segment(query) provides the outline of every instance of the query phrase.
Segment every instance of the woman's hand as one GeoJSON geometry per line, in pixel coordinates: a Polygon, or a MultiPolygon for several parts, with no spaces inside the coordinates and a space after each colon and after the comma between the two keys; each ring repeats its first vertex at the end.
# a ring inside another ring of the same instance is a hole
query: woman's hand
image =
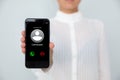
{"type": "MultiPolygon", "coordinates": [[[[25,39],[25,31],[22,31],[21,34],[22,35],[21,40],[21,49],[24,54],[25,54],[26,51],[25,46],[26,48],[25,39]]],[[[54,64],[53,63],[53,53],[54,43],[50,42],[49,46],[50,48],[50,65],[54,64]]]]}

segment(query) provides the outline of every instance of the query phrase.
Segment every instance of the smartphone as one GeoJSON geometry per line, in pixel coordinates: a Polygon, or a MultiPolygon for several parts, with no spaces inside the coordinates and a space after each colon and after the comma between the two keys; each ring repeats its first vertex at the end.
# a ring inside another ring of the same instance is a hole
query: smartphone
{"type": "Polygon", "coordinates": [[[30,18],[29,19],[28,17],[25,21],[25,41],[26,45],[25,49],[26,47],[25,58],[25,66],[28,68],[48,68],[49,66],[49,46],[50,38],[49,40],[50,36],[50,21],[47,19],[30,18]]]}

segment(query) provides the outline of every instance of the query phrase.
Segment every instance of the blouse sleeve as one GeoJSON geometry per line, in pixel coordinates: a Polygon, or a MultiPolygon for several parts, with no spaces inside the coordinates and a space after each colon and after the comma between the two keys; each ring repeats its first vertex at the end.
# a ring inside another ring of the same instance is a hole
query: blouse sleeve
{"type": "Polygon", "coordinates": [[[35,75],[37,79],[38,80],[52,80],[50,74],[49,76],[49,72],[44,72],[40,69],[31,69],[31,70],[35,75]]]}
{"type": "Polygon", "coordinates": [[[100,38],[99,51],[99,67],[100,65],[99,70],[100,74],[99,77],[100,75],[100,80],[111,80],[110,75],[110,68],[109,59],[107,46],[106,37],[104,29],[104,24],[102,23],[100,23],[100,38]]]}

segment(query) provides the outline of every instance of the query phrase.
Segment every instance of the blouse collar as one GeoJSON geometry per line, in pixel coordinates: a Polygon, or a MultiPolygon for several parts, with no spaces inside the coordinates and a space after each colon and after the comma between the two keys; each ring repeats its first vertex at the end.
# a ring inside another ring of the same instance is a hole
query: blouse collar
{"type": "Polygon", "coordinates": [[[82,19],[82,13],[81,15],[80,11],[70,14],[67,14],[61,11],[57,11],[57,13],[55,17],[55,19],[61,21],[61,22],[72,23],[76,22],[82,19]]]}

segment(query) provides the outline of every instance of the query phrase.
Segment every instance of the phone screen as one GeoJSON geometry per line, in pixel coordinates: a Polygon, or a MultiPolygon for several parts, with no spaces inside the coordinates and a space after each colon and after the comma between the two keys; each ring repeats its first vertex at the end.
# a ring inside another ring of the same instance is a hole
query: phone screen
{"type": "Polygon", "coordinates": [[[26,63],[25,64],[27,68],[47,68],[49,65],[49,36],[50,32],[49,27],[50,24],[48,19],[42,19],[28,18],[27,20],[26,18],[25,25],[25,29],[26,35],[25,37],[26,41],[25,39],[26,47],[26,54],[25,54],[26,56],[25,59],[26,57],[25,61],[26,63]]]}

